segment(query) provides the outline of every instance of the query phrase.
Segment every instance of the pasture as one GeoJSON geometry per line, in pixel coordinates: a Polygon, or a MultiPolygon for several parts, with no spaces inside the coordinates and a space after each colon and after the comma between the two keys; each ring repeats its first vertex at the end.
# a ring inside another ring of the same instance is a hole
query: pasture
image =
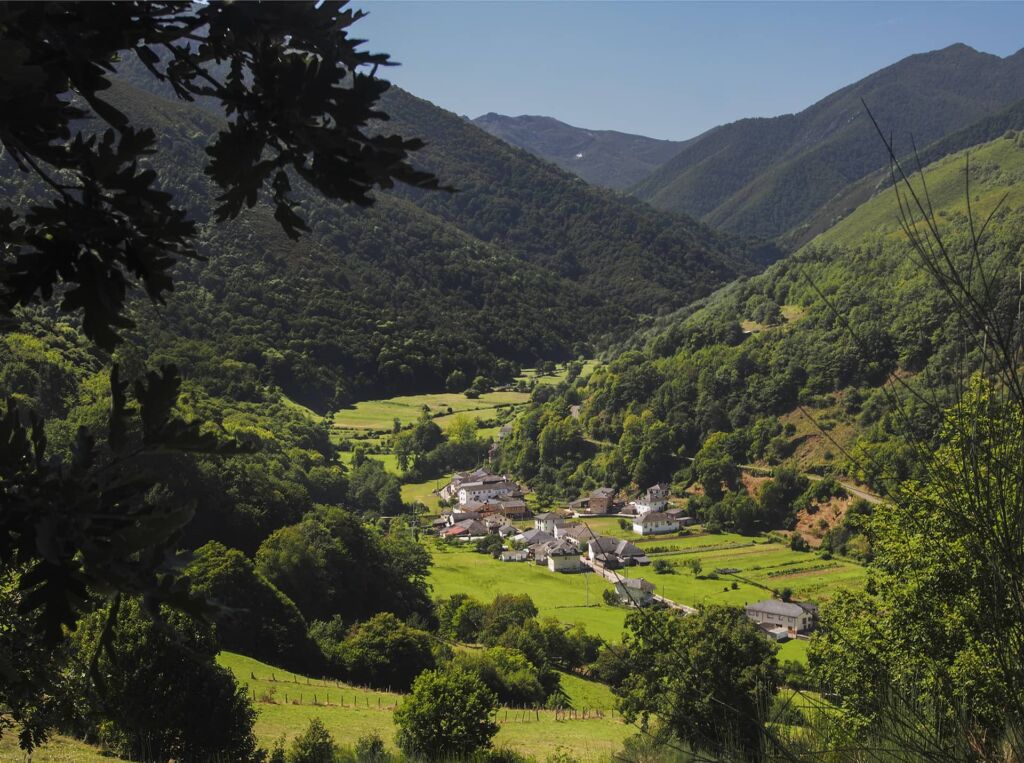
{"type": "MultiPolygon", "coordinates": [[[[339,682],[296,675],[241,655],[224,652],[218,656],[218,662],[233,672],[238,682],[254,696],[257,712],[256,733],[261,745],[269,749],[279,737],[289,740],[304,729],[312,718],[318,716],[338,743],[351,746],[362,735],[377,733],[393,750],[395,729],[391,715],[403,695],[355,687],[339,682]]],[[[601,710],[602,717],[564,720],[551,710],[525,711],[509,708],[499,710],[496,717],[500,728],[494,746],[505,747],[530,755],[537,755],[537,750],[554,750],[553,740],[580,761],[606,761],[635,730],[611,711],[611,695],[606,687],[572,676],[563,675],[563,686],[576,709],[601,710]]]]}
{"type": "Polygon", "coordinates": [[[528,401],[529,397],[527,393],[508,391],[486,393],[475,399],[468,398],[462,393],[443,393],[401,396],[378,400],[364,401],[335,413],[333,422],[336,429],[358,432],[380,432],[391,431],[395,419],[399,420],[403,426],[414,423],[426,408],[431,415],[440,415],[439,425],[443,426],[453,414],[464,413],[478,419],[493,417],[499,407],[519,405],[528,401]]]}
{"type": "MultiPolygon", "coordinates": [[[[653,583],[658,594],[679,603],[694,606],[717,604],[740,606],[771,597],[773,591],[791,588],[795,599],[822,602],[839,590],[859,587],[864,584],[865,568],[844,560],[826,560],[815,554],[793,551],[781,544],[733,534],[696,534],[681,538],[654,538],[640,542],[641,548],[669,548],[652,554],[652,559],[669,561],[673,571],[664,575],[655,572],[653,565],[619,570],[622,577],[641,577],[653,583]],[[696,577],[686,563],[699,561],[703,570],[696,577]],[[717,575],[713,570],[723,568],[738,569],[737,573],[717,575]]],[[[504,563],[465,547],[429,541],[433,564],[429,580],[435,596],[445,597],[461,591],[485,602],[502,593],[530,594],[542,616],[551,616],[567,623],[580,623],[593,633],[610,642],[620,641],[626,609],[605,604],[601,595],[612,584],[594,574],[557,574],[532,563],[504,563]]],[[[806,660],[806,642],[799,646],[784,646],[783,659],[806,660]]],[[[609,534],[636,541],[636,537],[621,531],[609,534]]]]}

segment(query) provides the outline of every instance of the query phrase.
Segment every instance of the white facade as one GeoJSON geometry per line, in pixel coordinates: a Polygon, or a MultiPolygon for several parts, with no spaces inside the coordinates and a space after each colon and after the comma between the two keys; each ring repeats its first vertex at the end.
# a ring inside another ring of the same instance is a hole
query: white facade
{"type": "Polygon", "coordinates": [[[649,512],[633,520],[633,532],[642,536],[661,534],[676,532],[680,529],[679,522],[664,514],[657,512],[649,512]]]}
{"type": "Polygon", "coordinates": [[[553,572],[579,572],[582,568],[582,563],[579,555],[550,554],[546,557],[549,570],[553,572]]]}
{"type": "Polygon", "coordinates": [[[489,483],[479,482],[461,484],[458,491],[458,500],[460,505],[465,505],[474,502],[483,502],[493,499],[510,497],[512,490],[511,486],[506,482],[495,482],[489,483]]]}
{"type": "Polygon", "coordinates": [[[555,514],[541,514],[534,517],[534,528],[557,537],[556,528],[561,528],[565,523],[565,518],[555,514]]]}

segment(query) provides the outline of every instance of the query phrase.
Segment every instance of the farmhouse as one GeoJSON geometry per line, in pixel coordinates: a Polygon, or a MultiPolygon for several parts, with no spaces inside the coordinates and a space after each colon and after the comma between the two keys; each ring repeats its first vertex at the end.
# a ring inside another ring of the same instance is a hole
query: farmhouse
{"type": "Polygon", "coordinates": [[[556,540],[546,544],[545,552],[548,568],[553,572],[573,573],[582,571],[583,566],[580,558],[580,550],[573,544],[564,540],[556,540]]]}
{"type": "Polygon", "coordinates": [[[498,531],[499,536],[504,539],[508,539],[519,534],[519,529],[512,525],[506,525],[499,528],[498,531]]]}
{"type": "Polygon", "coordinates": [[[643,551],[631,542],[608,536],[604,536],[588,541],[588,557],[590,561],[609,569],[613,569],[624,566],[649,564],[649,560],[643,551]]]}
{"type": "Polygon", "coordinates": [[[488,534],[488,528],[481,522],[474,519],[465,519],[454,524],[441,531],[440,536],[446,538],[456,538],[462,540],[467,540],[475,538],[482,538],[488,534]]]}
{"type": "Polygon", "coordinates": [[[500,514],[511,520],[516,520],[529,519],[532,515],[523,500],[519,499],[504,499],[500,500],[490,500],[480,505],[480,511],[485,514],[500,514]]]}
{"type": "Polygon", "coordinates": [[[511,434],[513,429],[512,425],[506,423],[500,427],[498,434],[498,442],[502,441],[507,438],[511,434]]]}
{"type": "Polygon", "coordinates": [[[541,530],[552,535],[556,535],[555,531],[557,527],[562,527],[565,523],[565,518],[559,514],[553,513],[538,514],[534,518],[534,525],[536,529],[541,530]]]}
{"type": "Polygon", "coordinates": [[[524,549],[522,550],[510,550],[502,551],[499,556],[499,559],[504,562],[526,562],[529,558],[529,552],[524,549]]]}
{"type": "Polygon", "coordinates": [[[483,522],[490,532],[496,533],[503,527],[511,526],[511,520],[502,514],[486,514],[483,518],[483,522]]]}
{"type": "Polygon", "coordinates": [[[453,526],[460,522],[470,519],[480,521],[483,517],[479,512],[471,511],[465,511],[461,512],[451,512],[445,516],[447,526],[453,526]]]}
{"type": "Polygon", "coordinates": [[[457,499],[460,505],[464,506],[472,502],[483,502],[496,498],[510,499],[520,497],[523,489],[503,475],[496,475],[485,469],[481,468],[471,472],[459,472],[454,474],[448,484],[436,492],[439,498],[443,500],[457,499]]]}
{"type": "Polygon", "coordinates": [[[495,481],[478,481],[462,483],[458,489],[458,501],[461,506],[471,502],[485,502],[495,499],[509,499],[521,494],[521,489],[516,483],[508,481],[503,478],[495,481]]]}
{"type": "Polygon", "coordinates": [[[439,497],[443,500],[450,500],[457,497],[459,488],[463,483],[472,482],[478,482],[491,479],[498,480],[502,478],[492,474],[487,469],[478,469],[471,472],[459,472],[455,473],[448,484],[436,492],[439,497]]]}
{"type": "Polygon", "coordinates": [[[633,532],[642,536],[675,532],[679,530],[680,526],[678,521],[661,512],[650,512],[637,517],[633,521],[633,532]]]}
{"type": "Polygon", "coordinates": [[[641,578],[621,578],[615,582],[615,592],[622,603],[638,607],[646,606],[653,601],[655,585],[641,578]]]}
{"type": "Polygon", "coordinates": [[[556,528],[555,534],[556,538],[565,539],[573,543],[578,547],[585,546],[590,539],[597,537],[596,533],[586,524],[577,524],[556,528]]]}
{"type": "Polygon", "coordinates": [[[800,633],[812,630],[817,621],[818,609],[815,604],[808,603],[785,602],[778,600],[772,599],[762,601],[752,604],[746,605],[745,610],[748,617],[763,628],[769,629],[781,626],[794,633],[800,633]]]}
{"type": "Polygon", "coordinates": [[[610,513],[615,507],[615,490],[608,487],[603,487],[593,491],[587,496],[582,497],[569,503],[569,507],[577,516],[586,515],[604,515],[610,513]]]}
{"type": "Polygon", "coordinates": [[[667,502],[669,494],[669,486],[663,482],[648,488],[643,496],[633,501],[632,506],[635,514],[639,516],[651,512],[662,512],[667,506],[667,502]]]}
{"type": "Polygon", "coordinates": [[[525,531],[514,537],[515,541],[525,544],[529,546],[546,543],[550,541],[554,540],[554,536],[537,528],[525,531]]]}

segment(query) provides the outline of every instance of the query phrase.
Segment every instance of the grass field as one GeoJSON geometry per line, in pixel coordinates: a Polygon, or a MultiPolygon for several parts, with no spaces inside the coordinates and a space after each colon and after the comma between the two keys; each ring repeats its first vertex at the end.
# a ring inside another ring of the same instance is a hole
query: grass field
{"type": "MultiPolygon", "coordinates": [[[[815,554],[796,552],[783,545],[732,534],[717,534],[653,540],[642,545],[672,546],[673,550],[653,556],[674,565],[674,574],[657,574],[652,566],[628,568],[620,573],[627,577],[641,577],[655,584],[656,592],[674,601],[693,606],[717,603],[740,606],[771,597],[771,591],[789,587],[797,600],[825,601],[838,590],[863,586],[865,568],[843,560],[824,560],[815,554]],[[741,571],[733,575],[722,575],[717,579],[707,577],[717,568],[734,568],[741,571]],[[699,578],[682,564],[695,559],[704,567],[699,578]]],[[[605,605],[600,595],[612,584],[593,574],[566,575],[553,573],[532,563],[502,563],[466,548],[430,543],[434,564],[429,579],[436,597],[463,592],[487,602],[499,593],[530,594],[542,616],[552,616],[568,623],[580,623],[609,642],[620,640],[626,609],[605,605]]],[[[805,660],[806,648],[788,647],[789,659],[805,660]]]]}
{"type": "MultiPolygon", "coordinates": [[[[261,745],[268,748],[281,736],[289,739],[303,730],[312,718],[319,717],[335,739],[342,744],[351,745],[362,735],[377,733],[394,750],[393,710],[401,699],[399,694],[363,689],[335,682],[298,676],[237,654],[221,653],[218,658],[255,697],[257,710],[256,733],[261,745]]],[[[496,719],[501,727],[494,744],[536,756],[541,751],[553,751],[555,744],[560,745],[582,762],[607,760],[635,730],[611,713],[611,695],[603,686],[572,676],[563,676],[564,686],[578,709],[602,709],[604,717],[581,720],[557,720],[554,711],[499,710],[496,719]]]]}
{"type": "Polygon", "coordinates": [[[529,594],[535,603],[541,616],[552,616],[566,623],[581,623],[591,632],[609,641],[619,641],[626,609],[605,605],[602,599],[603,591],[611,588],[611,584],[595,574],[557,574],[532,563],[505,563],[467,549],[430,543],[434,563],[429,578],[435,596],[444,597],[461,592],[468,593],[482,601],[489,601],[500,593],[529,594]]]}
{"type": "MultiPolygon", "coordinates": [[[[791,588],[795,599],[819,602],[828,599],[835,591],[862,586],[865,578],[865,568],[850,562],[836,559],[824,560],[814,554],[793,551],[784,545],[727,534],[671,539],[671,545],[676,550],[653,557],[667,561],[675,567],[675,574],[656,574],[652,566],[629,571],[629,575],[647,579],[657,586],[656,592],[678,602],[694,606],[709,603],[741,605],[770,597],[770,591],[791,588]],[[703,568],[701,577],[696,577],[683,565],[693,559],[699,560],[703,568]],[[722,568],[739,569],[734,575],[723,575],[717,580],[708,578],[709,573],[722,568]]],[[[668,541],[657,545],[670,545],[668,541]]]]}
{"type": "Polygon", "coordinates": [[[475,399],[471,399],[460,393],[444,393],[394,397],[382,400],[363,401],[335,413],[334,426],[341,430],[390,431],[396,418],[404,425],[413,423],[421,416],[425,405],[432,414],[441,413],[439,424],[443,426],[455,414],[464,413],[478,419],[492,417],[500,406],[520,405],[528,401],[529,397],[526,393],[506,391],[486,393],[475,399]]]}
{"type": "Polygon", "coordinates": [[[35,749],[30,757],[19,749],[16,730],[8,730],[0,740],[0,760],[9,762],[22,761],[34,763],[126,763],[124,760],[98,748],[65,736],[55,735],[45,744],[35,749]]]}

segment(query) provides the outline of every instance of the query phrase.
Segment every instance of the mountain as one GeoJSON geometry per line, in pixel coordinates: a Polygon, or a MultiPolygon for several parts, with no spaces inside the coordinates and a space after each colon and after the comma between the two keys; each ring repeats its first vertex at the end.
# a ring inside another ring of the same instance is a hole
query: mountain
{"type": "MultiPolygon", "coordinates": [[[[843,228],[839,221],[850,215],[862,205],[878,195],[888,192],[891,201],[891,169],[886,165],[845,188],[798,226],[783,234],[779,240],[781,247],[788,250],[797,249],[834,226],[843,228]]],[[[994,140],[1010,131],[1024,130],[1024,99],[1004,110],[954,132],[929,145],[901,158],[901,163],[906,172],[915,171],[954,153],[994,140]]]]}
{"type": "MultiPolygon", "coordinates": [[[[575,496],[590,484],[639,487],[661,480],[687,483],[690,461],[717,432],[734,463],[787,464],[805,471],[843,475],[863,481],[876,490],[914,473],[918,453],[904,438],[908,419],[927,450],[934,441],[940,420],[935,411],[952,403],[951,386],[980,367],[982,339],[967,334],[949,296],[938,287],[902,233],[892,192],[876,195],[807,245],[753,277],[738,279],[703,301],[663,317],[607,353],[607,363],[545,403],[534,405],[504,444],[501,467],[530,481],[531,487],[575,496]],[[557,439],[562,449],[549,448],[553,458],[537,457],[539,443],[557,439]],[[881,387],[891,373],[901,380],[886,391],[881,387]],[[894,396],[910,409],[901,413],[894,408],[894,396]],[[578,405],[578,417],[569,416],[570,405],[578,405]]],[[[1024,132],[1010,130],[994,140],[943,157],[924,168],[928,196],[950,260],[974,271],[978,301],[983,284],[994,295],[1011,295],[1009,316],[1016,315],[1019,269],[1024,263],[1024,132]],[[995,211],[980,243],[981,266],[970,258],[971,229],[963,177],[970,156],[970,203],[976,229],[995,211]]],[[[919,195],[924,185],[918,177],[913,181],[919,195]]]]}
{"type": "Polygon", "coordinates": [[[922,147],[1009,106],[1024,94],[1024,50],[1004,59],[959,44],[937,51],[910,56],[832,94],[799,113],[769,118],[745,119],[719,127],[696,138],[633,189],[635,195],[660,209],[689,214],[723,230],[771,238],[800,225],[844,188],[886,164],[886,154],[864,108],[865,102],[884,129],[895,137],[900,154],[910,149],[909,135],[922,147]]]}
{"type": "MultiPolygon", "coordinates": [[[[491,136],[457,116],[394,88],[382,105],[393,119],[380,129],[428,140],[417,162],[457,188],[457,193],[423,193],[401,188],[379,193],[377,205],[365,211],[304,192],[301,207],[311,230],[295,242],[284,236],[268,210],[257,207],[227,225],[208,225],[215,194],[202,172],[206,139],[220,127],[219,117],[197,104],[182,103],[120,81],[110,92],[111,101],[141,125],[155,128],[162,150],[154,159],[165,185],[203,226],[198,248],[209,260],[179,265],[175,293],[163,309],[139,299],[133,308],[138,325],[133,344],[150,350],[152,360],[174,361],[215,394],[252,400],[268,382],[315,410],[335,409],[361,397],[440,390],[477,377],[509,382],[519,367],[544,359],[564,360],[588,351],[587,344],[610,332],[628,332],[647,316],[672,311],[740,275],[758,271],[768,251],[614,193],[588,187],[570,175],[491,136]]],[[[0,181],[9,198],[29,198],[22,173],[9,172],[0,181]]]]}
{"type": "Polygon", "coordinates": [[[491,112],[472,120],[473,124],[514,146],[518,146],[580,177],[593,185],[616,190],[625,190],[638,183],[675,155],[685,146],[686,142],[663,140],[609,130],[591,130],[572,126],[550,117],[525,115],[516,117],[502,115],[491,112]]]}

